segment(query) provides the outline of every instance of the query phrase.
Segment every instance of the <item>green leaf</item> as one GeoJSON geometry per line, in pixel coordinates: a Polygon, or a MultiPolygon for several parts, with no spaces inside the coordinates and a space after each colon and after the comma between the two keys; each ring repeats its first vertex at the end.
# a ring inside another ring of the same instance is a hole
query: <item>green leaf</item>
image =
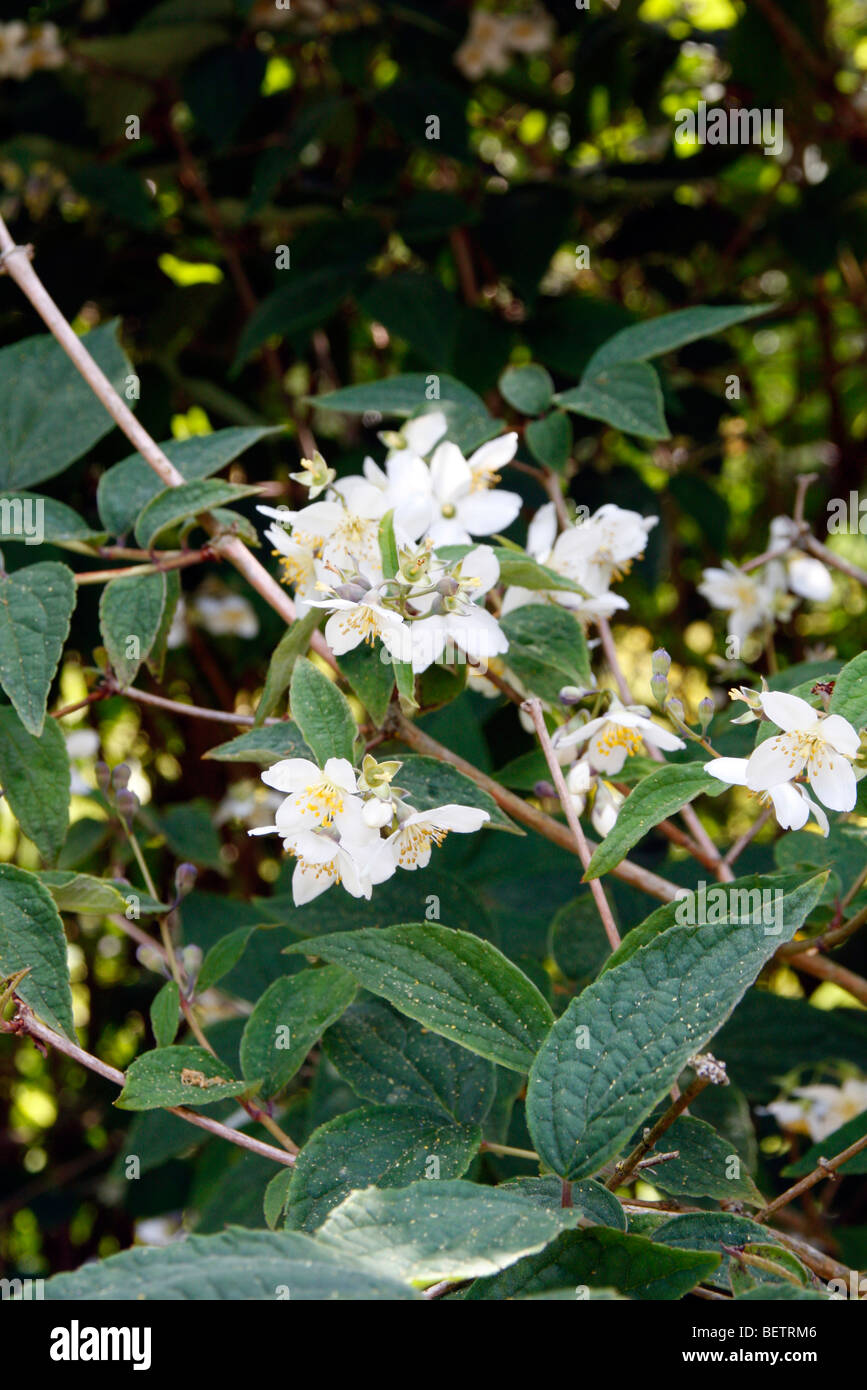
{"type": "Polygon", "coordinates": [[[206,953],[196,979],[196,992],[200,994],[211,988],[233,969],[243,955],[252,934],[256,927],[244,926],[230,932],[214,944],[206,953]]]}
{"type": "Polygon", "coordinates": [[[168,648],[168,640],[173,624],[181,594],[181,585],[180,572],[175,570],[165,572],[166,594],[161,621],[150,652],[146,661],[148,669],[158,682],[162,680],[165,661],[168,648]]]}
{"type": "Polygon", "coordinates": [[[481,398],[458,380],[446,374],[438,374],[438,396],[432,399],[429,394],[431,387],[430,377],[423,373],[412,373],[382,379],[378,381],[350,387],[309,399],[317,408],[353,414],[376,412],[386,417],[395,416],[407,418],[433,411],[443,411],[448,423],[448,436],[464,452],[474,449],[501,430],[501,422],[491,416],[481,398]]]}
{"type": "MultiPolygon", "coordinates": [[[[599,1182],[589,1179],[571,1183],[569,1188],[572,1202],[572,1210],[579,1216],[585,1216],[595,1224],[607,1226],[623,1231],[627,1230],[627,1220],[622,1206],[615,1195],[599,1182]]],[[[549,1210],[562,1210],[563,1184],[559,1178],[551,1176],[511,1179],[505,1185],[509,1191],[517,1192],[526,1199],[549,1210]]]]}
{"type": "Polygon", "coordinates": [[[500,582],[506,586],[517,586],[535,591],[559,591],[582,593],[581,587],[566,577],[557,573],[529,556],[525,552],[505,547],[495,547],[495,554],[500,566],[500,582]]]}
{"type": "Polygon", "coordinates": [[[553,1019],[550,1008],[533,983],[493,945],[465,932],[426,922],[338,933],[293,944],[287,951],[315,955],[344,967],[367,989],[387,999],[396,1009],[450,1040],[512,1070],[527,1071],[553,1019]]]}
{"type": "Polygon", "coordinates": [[[352,1005],[329,1030],[324,1041],[325,1055],[358,1096],[372,1102],[423,1108],[446,1115],[463,1124],[480,1124],[492,1106],[496,1088],[496,1074],[492,1064],[394,1012],[388,1005],[375,1000],[352,1005]]]}
{"type": "Polygon", "coordinates": [[[512,407],[524,415],[539,416],[550,406],[554,388],[553,381],[547,369],[536,364],[507,368],[499,379],[498,387],[501,395],[512,407]]]}
{"type": "MultiPolygon", "coordinates": [[[[14,493],[57,475],[88,451],[115,426],[112,420],[60,345],[49,335],[39,335],[0,349],[0,488],[14,493]]],[[[117,322],[108,322],[84,336],[85,346],[114,386],[121,394],[131,367],[117,340],[117,322]]]]}
{"type": "Polygon", "coordinates": [[[610,338],[595,352],[588,365],[587,371],[619,364],[627,364],[645,360],[677,349],[693,341],[719,333],[734,325],[768,313],[773,306],[768,304],[746,306],[742,305],[713,307],[703,306],[677,311],[623,329],[610,338]]]}
{"type": "Polygon", "coordinates": [[[76,1272],[58,1275],[45,1282],[46,1300],[73,1302],[97,1300],[149,1301],[154,1300],[248,1300],[336,1301],[404,1300],[416,1296],[405,1284],[370,1267],[344,1260],[303,1233],[244,1230],[237,1227],[213,1236],[192,1236],[167,1247],[136,1247],[102,1260],[86,1263],[76,1272]]]}
{"type": "Polygon", "coordinates": [[[101,878],[68,870],[47,870],[37,875],[49,890],[59,911],[85,915],[90,914],[104,916],[113,913],[125,914],[133,899],[137,913],[157,913],[169,911],[169,904],[157,902],[140,889],[122,881],[101,878]]]}
{"type": "Polygon", "coordinates": [[[276,1230],[281,1224],[293,1176],[293,1168],[285,1167],[268,1183],[264,1197],[264,1214],[266,1223],[270,1230],[276,1230]]]}
{"type": "Polygon", "coordinates": [[[633,1299],[672,1300],[681,1298],[716,1269],[721,1261],[718,1255],[689,1250],[667,1249],[645,1238],[604,1227],[565,1232],[539,1253],[532,1255],[492,1278],[478,1280],[466,1294],[467,1301],[500,1300],[528,1296],[563,1287],[580,1287],[611,1287],[633,1299]]]}
{"type": "Polygon", "coordinates": [[[162,1047],[143,1053],[132,1062],[126,1072],[124,1087],[114,1103],[119,1109],[143,1111],[172,1106],[200,1107],[250,1091],[252,1084],[250,1080],[238,1081],[231,1077],[225,1064],[201,1047],[189,1045],[176,1045],[162,1047]],[[197,1074],[212,1084],[197,1084],[195,1080],[182,1081],[183,1072],[197,1074]]]}
{"type": "Polygon", "coordinates": [[[294,975],[277,978],[259,999],[245,1026],[241,1042],[241,1069],[245,1077],[262,1081],[262,1092],[267,1098],[280,1091],[295,1073],[321,1035],[348,1007],[357,992],[357,986],[352,976],[335,965],[318,969],[306,969],[294,975]]]}
{"type": "Polygon", "coordinates": [[[679,927],[665,931],[589,986],[555,1023],[531,1070],[527,1099],[527,1120],[536,1150],[553,1171],[565,1177],[590,1176],[623,1148],[639,1123],[664,1096],[687,1063],[716,1032],[781,943],[791,939],[817,901],[825,878],[819,875],[802,886],[799,912],[790,912],[779,930],[767,935],[761,923],[728,922],[679,927]]]}
{"type": "Polygon", "coordinates": [[[378,641],[374,647],[364,643],[340,656],[338,663],[340,671],[369,714],[374,724],[380,726],[384,720],[395,684],[395,674],[390,659],[382,660],[385,650],[378,641]]]}
{"type": "Polygon", "coordinates": [[[9,864],[0,864],[0,979],[5,979],[27,967],[29,972],[16,987],[16,994],[52,1029],[76,1041],[67,958],[67,945],[60,916],[48,890],[35,875],[9,864]]]}
{"type": "Polygon", "coordinates": [[[589,890],[585,889],[580,896],[563,905],[554,916],[550,928],[550,950],[559,968],[568,979],[576,981],[578,993],[596,978],[612,952],[595,903],[589,890]]]}
{"type": "Polygon", "coordinates": [[[378,541],[383,573],[386,579],[392,579],[397,575],[399,567],[399,559],[394,527],[394,513],[392,509],[381,520],[378,532],[378,541]]]}
{"type": "Polygon", "coordinates": [[[702,793],[717,795],[723,784],[706,772],[704,763],[694,762],[683,764],[665,764],[659,767],[635,787],[621,807],[616,823],[594,853],[584,876],[585,881],[600,876],[615,867],[636,844],[658,823],[675,813],[702,793]]]}
{"type": "MultiPolygon", "coordinates": [[[[697,1212],[675,1217],[659,1225],[654,1232],[654,1241],[682,1250],[720,1252],[723,1246],[742,1247],[751,1243],[773,1242],[775,1233],[747,1217],[725,1212],[697,1212]]],[[[723,1252],[723,1261],[711,1280],[715,1286],[726,1289],[730,1287],[729,1272],[731,1257],[723,1252]]]]}
{"type": "Polygon", "coordinates": [[[191,861],[195,864],[211,868],[222,868],[220,838],[213,821],[213,807],[204,797],[195,801],[171,805],[159,818],[160,827],[172,852],[180,859],[191,861]]]}
{"type": "Polygon", "coordinates": [[[830,702],[829,712],[841,716],[850,722],[857,731],[867,725],[867,653],[862,653],[844,667],[837,677],[830,702]]]}
{"type": "Polygon", "coordinates": [[[305,617],[296,620],[287,630],[273,652],[255,717],[256,727],[262,726],[266,717],[273,714],[283,694],[289,687],[295,663],[308,649],[312,634],[318,626],[322,616],[320,609],[312,609],[305,617]]]}
{"type": "Polygon", "coordinates": [[[319,1127],[298,1155],[286,1205],[286,1226],[312,1232],[318,1228],[329,1214],[354,1188],[403,1188],[417,1180],[458,1178],[467,1170],[482,1141],[479,1126],[459,1125],[440,1112],[401,1104],[367,1106],[340,1116],[319,1127]]]}
{"type": "Polygon", "coordinates": [[[0,710],[0,779],[5,797],[24,834],[33,840],[43,859],[53,861],[62,847],[67,834],[70,797],[70,767],[63,734],[54,719],[47,720],[38,739],[27,731],[12,708],[5,707],[0,710]]]}
{"type": "Polygon", "coordinates": [[[240,336],[236,355],[230,375],[237,376],[246,361],[271,338],[296,334],[327,321],[362,279],[357,269],[327,265],[309,271],[291,270],[289,281],[268,295],[248,319],[240,336]]]}
{"type": "Polygon", "coordinates": [[[164,572],[118,577],[103,588],[99,606],[100,628],[112,667],[121,685],[125,687],[132,684],[141,664],[150,655],[160,630],[167,597],[167,577],[164,572]]]}
{"type": "Polygon", "coordinates": [[[200,479],[165,489],[144,506],[135,524],[135,536],[141,546],[150,549],[160,534],[169,528],[206,512],[260,492],[260,486],[236,484],[219,479],[200,479]]]}
{"type": "Polygon", "coordinates": [[[402,339],[412,347],[420,359],[435,369],[453,365],[458,326],[458,305],[454,296],[436,276],[414,271],[398,271],[376,282],[359,298],[359,307],[366,316],[383,324],[392,335],[402,339]]]}
{"type": "MultiPolygon", "coordinates": [[[[679,1157],[642,1170],[642,1177],[665,1193],[675,1197],[703,1197],[722,1201],[743,1202],[758,1206],[763,1204],[762,1196],[737,1153],[733,1152],[731,1141],[722,1137],[708,1123],[691,1116],[680,1116],[667,1130],[656,1151],[679,1151],[679,1157]]],[[[641,1140],[640,1129],[633,1136],[626,1147],[631,1148],[641,1140]]]]}
{"type": "MultiPolygon", "coordinates": [[[[137,452],[108,469],[100,477],[97,492],[97,503],[101,519],[110,533],[116,536],[130,531],[143,508],[164,489],[164,483],[137,452]]],[[[188,482],[211,476],[263,438],[283,432],[281,427],[234,427],[180,441],[173,439],[163,442],[161,449],[188,482]]]]}
{"type": "Polygon", "coordinates": [[[357,728],[350,705],[341,691],[306,658],[296,660],[291,679],[290,694],[291,714],[321,768],[329,758],[344,758],[352,762],[357,728]]]}
{"type": "Polygon", "coordinates": [[[401,709],[404,714],[413,714],[419,707],[416,697],[416,677],[411,663],[392,660],[392,666],[401,709]]]}
{"type": "Polygon", "coordinates": [[[177,983],[173,980],[166,982],[155,997],[150,1006],[150,1021],[157,1048],[166,1048],[174,1042],[180,1019],[180,997],[177,983]]]}
{"type": "Polygon", "coordinates": [[[647,362],[629,361],[623,363],[597,366],[587,370],[579,385],[555,397],[556,404],[570,412],[606,423],[627,433],[650,439],[665,439],[670,437],[664,414],[662,393],[658,375],[647,362]]]}
{"type": "Polygon", "coordinates": [[[605,973],[624,962],[661,933],[671,928],[705,922],[714,924],[737,918],[742,921],[759,921],[764,910],[773,911],[784,920],[791,917],[802,923],[812,908],[813,872],[770,875],[751,875],[730,881],[724,885],[713,884],[700,886],[697,893],[685,890],[679,899],[663,904],[628,933],[619,946],[604,962],[601,973],[605,973]],[[811,903],[805,911],[804,902],[811,903]]]}
{"type": "Polygon", "coordinates": [[[540,1249],[560,1232],[563,1217],[534,1207],[504,1188],[492,1189],[458,1181],[421,1181],[397,1190],[368,1189],[354,1192],[328,1216],[319,1231],[318,1241],[341,1256],[368,1261],[392,1275],[420,1285],[448,1279],[454,1281],[492,1273],[540,1249]]]}
{"type": "Polygon", "coordinates": [[[553,410],[541,418],[530,421],[527,426],[524,437],[530,452],[539,463],[555,471],[562,471],[571,456],[573,444],[573,428],[568,415],[561,410],[553,410]]]}
{"type": "Polygon", "coordinates": [[[39,540],[92,555],[91,544],[99,544],[107,538],[107,531],[95,531],[71,508],[53,498],[43,497],[26,491],[0,494],[0,530],[4,543],[33,543],[33,538],[38,535],[39,540]]]}
{"type": "Polygon", "coordinates": [[[527,688],[542,699],[559,705],[559,691],[566,685],[588,686],[591,682],[590,659],[582,627],[576,618],[565,609],[552,605],[527,604],[510,612],[501,621],[501,626],[509,642],[509,649],[505,659],[508,665],[527,688]]]}
{"type": "Polygon", "coordinates": [[[14,706],[26,729],[37,738],[41,734],[46,712],[48,694],[68,632],[76,595],[72,572],[63,564],[50,561],[29,566],[10,575],[0,574],[0,684],[14,706]]]}
{"type": "Polygon", "coordinates": [[[452,803],[473,807],[487,811],[490,819],[484,823],[487,828],[504,830],[517,835],[526,834],[500,808],[491,795],[483,790],[472,780],[450,764],[425,755],[410,755],[404,758],[396,780],[400,787],[410,793],[408,798],[415,810],[426,810],[452,803]]]}
{"type": "Polygon", "coordinates": [[[205,753],[203,758],[229,762],[253,762],[269,766],[282,759],[297,757],[309,758],[312,752],[304,741],[296,724],[288,720],[282,720],[277,723],[251,729],[238,737],[216,746],[205,753]]]}

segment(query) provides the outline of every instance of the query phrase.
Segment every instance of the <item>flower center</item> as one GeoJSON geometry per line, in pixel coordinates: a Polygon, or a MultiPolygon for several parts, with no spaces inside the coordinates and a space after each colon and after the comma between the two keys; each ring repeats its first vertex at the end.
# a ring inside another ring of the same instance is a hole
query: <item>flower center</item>
{"type": "Polygon", "coordinates": [[[402,867],[415,868],[420,857],[427,849],[432,842],[440,847],[447,835],[446,830],[423,825],[413,825],[405,828],[402,832],[399,839],[398,861],[402,867]]]}
{"type": "Polygon", "coordinates": [[[320,824],[327,827],[333,823],[335,815],[343,811],[344,805],[342,791],[330,781],[324,780],[317,784],[309,784],[305,789],[307,801],[303,809],[307,812],[316,817],[320,824]]]}
{"type": "Polygon", "coordinates": [[[642,741],[642,735],[638,730],[629,726],[609,723],[603,729],[597,739],[597,746],[604,755],[611,754],[616,749],[625,748],[628,755],[634,755],[639,751],[642,741]]]}

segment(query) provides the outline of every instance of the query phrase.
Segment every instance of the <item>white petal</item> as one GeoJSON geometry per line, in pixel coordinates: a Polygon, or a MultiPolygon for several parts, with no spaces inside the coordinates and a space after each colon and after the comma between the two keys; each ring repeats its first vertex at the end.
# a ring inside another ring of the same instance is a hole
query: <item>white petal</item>
{"type": "Polygon", "coordinates": [[[288,794],[295,792],[312,781],[317,782],[321,780],[321,773],[316,764],[306,759],[294,758],[279,761],[261,774],[261,779],[266,785],[288,794]]]}
{"type": "Polygon", "coordinates": [[[457,503],[457,521],[473,535],[486,535],[506,530],[519,514],[522,500],[518,494],[499,489],[483,489],[462,497],[457,503]]]}
{"type": "Polygon", "coordinates": [[[833,590],[833,581],[830,572],[819,559],[799,554],[788,561],[788,581],[791,591],[801,597],[817,602],[825,602],[830,598],[833,590]]]}
{"type": "Polygon", "coordinates": [[[795,742],[786,735],[777,735],[761,743],[754,751],[748,760],[746,772],[746,784],[752,791],[766,791],[784,782],[790,781],[800,773],[806,760],[798,751],[795,742]]]}
{"type": "Polygon", "coordinates": [[[802,731],[810,728],[819,720],[819,713],[801,698],[787,693],[771,691],[760,695],[760,702],[765,713],[783,732],[802,731]]]}
{"type": "Polygon", "coordinates": [[[450,803],[427,811],[412,813],[404,823],[404,826],[418,824],[429,825],[435,828],[462,833],[470,833],[476,831],[490,818],[488,812],[480,809],[450,803]]]}
{"type": "Polygon", "coordinates": [[[744,758],[721,757],[712,760],[705,765],[704,769],[706,773],[730,785],[746,785],[746,771],[748,760],[744,758]]]}
{"type": "Polygon", "coordinates": [[[853,768],[849,760],[839,754],[831,754],[826,748],[821,759],[811,759],[807,765],[807,774],[811,788],[822,803],[829,809],[841,812],[851,811],[855,805],[857,797],[857,786],[853,768]]]}
{"type": "Polygon", "coordinates": [[[860,745],[859,735],[849,721],[839,715],[831,714],[822,721],[821,734],[824,741],[829,744],[838,752],[853,759],[857,756],[860,745]]]}
{"type": "Polygon", "coordinates": [[[402,433],[408,447],[420,456],[426,456],[447,431],[447,422],[445,414],[440,411],[434,411],[409,421],[403,426],[402,433]]]}
{"type": "Polygon", "coordinates": [[[551,550],[555,542],[557,534],[557,525],[556,508],[554,502],[549,502],[540,508],[529,525],[526,548],[528,553],[538,560],[542,560],[551,550]]]}
{"type": "Polygon", "coordinates": [[[512,460],[517,450],[518,442],[518,435],[514,432],[509,432],[487,442],[478,448],[468,459],[468,464],[473,471],[482,470],[486,472],[497,472],[512,460]]]}
{"type": "Polygon", "coordinates": [[[777,820],[782,829],[801,829],[807,820],[809,815],[809,807],[805,797],[801,795],[799,786],[791,783],[784,783],[770,789],[770,794],[777,820]]]}
{"type": "Polygon", "coordinates": [[[350,762],[344,758],[331,757],[327,760],[324,767],[324,776],[338,787],[347,792],[354,793],[357,788],[357,778],[350,762]]]}
{"type": "Polygon", "coordinates": [[[431,480],[434,492],[441,503],[454,502],[456,498],[469,491],[473,480],[472,473],[467,462],[455,444],[449,442],[439,444],[433,455],[430,466],[431,480]]]}

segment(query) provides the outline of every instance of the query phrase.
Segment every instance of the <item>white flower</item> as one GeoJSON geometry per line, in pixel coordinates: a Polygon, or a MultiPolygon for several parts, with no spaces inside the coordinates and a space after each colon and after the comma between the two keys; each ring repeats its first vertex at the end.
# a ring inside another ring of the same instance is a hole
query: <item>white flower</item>
{"type": "Polygon", "coordinates": [[[390,505],[381,489],[362,476],[351,476],[340,480],[330,487],[328,499],[314,502],[297,512],[284,508],[276,509],[260,505],[257,510],[293,528],[291,542],[285,535],[281,541],[277,528],[270,528],[266,533],[283,555],[299,564],[302,578],[309,575],[313,554],[317,551],[322,563],[342,571],[361,568],[375,579],[382,577],[379,547],[379,524],[390,505]],[[300,556],[292,549],[299,544],[303,548],[300,556]]]}
{"type": "Polygon", "coordinates": [[[552,502],[539,509],[528,530],[527,551],[536,560],[579,586],[585,592],[554,591],[540,592],[511,587],[506,594],[502,609],[503,616],[516,607],[535,602],[554,602],[571,610],[580,618],[591,621],[612,616],[614,612],[628,607],[626,600],[610,592],[609,585],[628,571],[632,561],[644,552],[649,532],[658,521],[656,517],[643,518],[638,513],[607,504],[581,524],[569,527],[558,536],[556,510],[552,502]]]}
{"type": "MultiPolygon", "coordinates": [[[[508,642],[495,618],[478,601],[496,584],[499,577],[499,565],[491,546],[478,546],[466,555],[458,567],[442,568],[458,587],[453,595],[439,597],[439,610],[413,620],[411,627],[413,669],[418,673],[435,663],[448,648],[456,648],[474,663],[485,665],[490,659],[507,651],[508,642]]],[[[437,575],[435,570],[430,579],[435,583],[437,575]]]]}
{"type": "Polygon", "coordinates": [[[385,432],[379,436],[389,447],[388,462],[405,454],[425,459],[447,432],[447,420],[443,411],[434,411],[408,420],[399,432],[385,432]]]}
{"type": "Polygon", "coordinates": [[[783,1128],[802,1133],[806,1132],[814,1143],[821,1142],[850,1120],[867,1110],[867,1081],[849,1077],[840,1087],[827,1084],[809,1085],[795,1089],[792,1094],[801,1098],[801,1102],[781,1101],[770,1104],[765,1108],[783,1128]]]}
{"type": "Polygon", "coordinates": [[[790,782],[804,772],[815,795],[829,809],[843,812],[853,810],[858,792],[852,762],[857,755],[860,742],[858,734],[847,720],[836,714],[823,715],[798,696],[780,692],[764,692],[759,698],[764,714],[783,731],[759,744],[747,761],[746,784],[752,791],[769,791],[784,782],[790,782]]]}
{"type": "Polygon", "coordinates": [[[289,475],[291,479],[308,488],[308,496],[311,503],[336,480],[336,471],[328,466],[322,454],[317,449],[311,459],[303,458],[301,470],[289,475]]]}
{"type": "Polygon", "coordinates": [[[413,649],[409,627],[397,613],[387,609],[376,601],[380,596],[378,589],[371,589],[363,598],[357,601],[336,597],[311,602],[311,606],[326,608],[331,614],[325,627],[325,638],[335,656],[340,656],[364,643],[371,646],[377,637],[395,661],[406,662],[411,661],[413,649]]]}
{"type": "Polygon", "coordinates": [[[603,840],[610,832],[616,823],[621,807],[626,799],[623,793],[599,779],[597,783],[591,815],[591,822],[594,828],[603,840]]]}
{"type": "Polygon", "coordinates": [[[540,52],[550,47],[554,37],[554,26],[551,16],[540,7],[530,13],[513,15],[506,17],[506,39],[510,47],[516,51],[528,54],[540,52]]]}
{"type": "Polygon", "coordinates": [[[83,725],[64,734],[67,754],[70,760],[70,792],[74,795],[88,795],[93,789],[93,784],[85,779],[75,763],[84,762],[90,767],[100,747],[100,737],[97,731],[87,726],[83,725]]]}
{"type": "Polygon", "coordinates": [[[505,530],[513,522],[521,507],[520,495],[494,487],[499,478],[496,470],[504,466],[513,458],[517,448],[517,434],[507,433],[483,445],[466,460],[454,443],[446,441],[438,445],[428,466],[413,454],[399,454],[387,462],[388,490],[385,495],[395,511],[395,523],[413,540],[427,534],[436,545],[468,543],[473,535],[487,535],[505,530]]]}
{"type": "MultiPolygon", "coordinates": [[[[380,882],[398,867],[409,870],[427,867],[430,859],[433,845],[440,846],[450,830],[459,833],[471,833],[478,830],[490,817],[487,811],[455,804],[448,804],[426,811],[410,812],[402,821],[398,829],[384,841],[369,870],[374,883],[380,882]]],[[[398,816],[402,814],[405,808],[398,807],[398,816]]]]}
{"type": "Polygon", "coordinates": [[[59,68],[65,61],[66,54],[59,42],[58,31],[53,22],[35,26],[31,31],[20,19],[4,24],[0,24],[0,78],[7,77],[23,80],[39,69],[59,68]]]}
{"type": "Polygon", "coordinates": [[[708,568],[703,571],[703,580],[696,588],[712,607],[728,614],[728,633],[742,642],[749,634],[773,620],[776,590],[767,580],[739,570],[729,562],[724,562],[724,568],[708,568]]]}
{"type": "Polygon", "coordinates": [[[638,753],[643,741],[647,746],[670,752],[685,747],[684,741],[652,720],[645,706],[623,706],[613,701],[607,713],[571,730],[566,726],[554,736],[554,747],[560,749],[586,745],[586,757],[591,768],[608,776],[616,775],[622,768],[628,756],[638,753]]]}
{"type": "Polygon", "coordinates": [[[455,63],[468,79],[475,80],[483,76],[488,72],[503,73],[509,65],[508,40],[508,27],[504,20],[488,11],[474,10],[471,16],[467,37],[454,54],[455,63]]]}
{"type": "Polygon", "coordinates": [[[576,812],[579,816],[583,814],[587,797],[593,778],[589,764],[583,760],[579,760],[569,770],[565,778],[567,789],[576,812]]]}
{"type": "Polygon", "coordinates": [[[285,794],[286,798],[276,813],[276,826],[257,828],[253,833],[265,833],[275,829],[285,837],[300,829],[309,830],[319,826],[328,827],[344,809],[357,790],[356,774],[348,760],[341,758],[329,758],[322,769],[308,759],[293,758],[280,761],[262,773],[261,778],[265,785],[285,794]]]}
{"type": "MultiPolygon", "coordinates": [[[[811,799],[803,786],[792,782],[783,782],[760,794],[760,801],[771,801],[778,824],[784,829],[801,829],[812,813],[824,836],[829,834],[829,824],[822,808],[811,799]]],[[[705,767],[706,773],[729,785],[747,786],[746,779],[748,760],[744,758],[726,758],[722,757],[710,761],[705,767]]]]}
{"type": "Polygon", "coordinates": [[[821,561],[813,557],[797,553],[787,560],[788,585],[791,591],[800,597],[817,602],[825,602],[830,598],[833,590],[833,580],[830,572],[821,561]]]}
{"type": "Polygon", "coordinates": [[[223,595],[206,593],[193,596],[187,614],[212,635],[233,635],[248,639],[256,637],[259,631],[259,622],[251,603],[242,595],[230,593],[223,595]]]}
{"type": "Polygon", "coordinates": [[[284,840],[284,849],[297,859],[292,881],[293,899],[296,906],[303,906],[338,882],[353,897],[371,898],[373,885],[369,870],[369,863],[375,851],[382,843],[377,831],[364,825],[360,818],[360,807],[357,803],[336,814],[333,831],[302,831],[284,840]]]}

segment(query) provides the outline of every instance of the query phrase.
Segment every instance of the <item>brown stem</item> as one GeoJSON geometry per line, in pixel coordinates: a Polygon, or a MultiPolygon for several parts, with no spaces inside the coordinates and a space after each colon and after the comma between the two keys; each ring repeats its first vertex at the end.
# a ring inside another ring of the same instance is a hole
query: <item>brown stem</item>
{"type": "MultiPolygon", "coordinates": [[[[65,1037],[56,1033],[35,1017],[27,1005],[19,1001],[17,1014],[9,1024],[2,1024],[2,1030],[30,1036],[62,1053],[74,1061],[122,1088],[126,1079],[123,1073],[88,1053],[65,1037]]],[[[175,1115],[194,1126],[225,1139],[234,1144],[285,1166],[292,1166],[296,1160],[291,1153],[274,1147],[216,1121],[183,1107],[166,1107],[167,1112],[175,1115]]]]}
{"type": "Polygon", "coordinates": [[[677,1098],[653,1126],[645,1132],[642,1138],[625,1160],[615,1165],[614,1172],[605,1185],[612,1191],[627,1184],[645,1157],[655,1145],[658,1140],[687,1108],[690,1103],[715,1079],[709,1068],[703,1068],[696,1076],[693,1081],[677,1098]]]}
{"type": "MultiPolygon", "coordinates": [[[[522,705],[523,710],[530,714],[562,807],[584,869],[588,868],[592,856],[550,739],[545,723],[541,703],[538,698],[531,698],[522,705]]],[[[620,945],[621,938],[599,878],[590,879],[589,885],[612,951],[620,945]]]]}
{"type": "MultiPolygon", "coordinates": [[[[400,714],[396,713],[391,727],[395,736],[417,752],[451,764],[487,792],[507,814],[571,853],[577,854],[577,846],[572,834],[567,826],[547,815],[505,788],[448,748],[432,738],[400,714]]],[[[677,885],[625,859],[611,870],[613,876],[636,887],[663,902],[674,901],[681,890],[677,885]]],[[[585,837],[587,846],[592,853],[597,846],[593,840],[585,837]]]]}
{"type": "Polygon", "coordinates": [[[836,1169],[867,1148],[867,1135],[864,1135],[832,1158],[827,1160],[822,1157],[812,1172],[788,1189],[759,1212],[755,1219],[764,1222],[767,1218],[823,1180],[836,1176],[836,1169]]]}
{"type": "MultiPolygon", "coordinates": [[[[7,254],[2,266],[19,286],[117,425],[168,488],[184,485],[185,479],[136,418],[108,380],[47,292],[27,257],[17,249],[4,220],[0,216],[0,251],[7,254]]],[[[295,619],[295,607],[290,597],[237,536],[221,536],[220,547],[222,552],[269,605],[290,625],[295,619]]],[[[322,635],[314,632],[311,640],[314,647],[333,667],[337,665],[322,635]]],[[[213,536],[220,531],[220,523],[207,512],[201,516],[202,525],[213,536]]]]}

